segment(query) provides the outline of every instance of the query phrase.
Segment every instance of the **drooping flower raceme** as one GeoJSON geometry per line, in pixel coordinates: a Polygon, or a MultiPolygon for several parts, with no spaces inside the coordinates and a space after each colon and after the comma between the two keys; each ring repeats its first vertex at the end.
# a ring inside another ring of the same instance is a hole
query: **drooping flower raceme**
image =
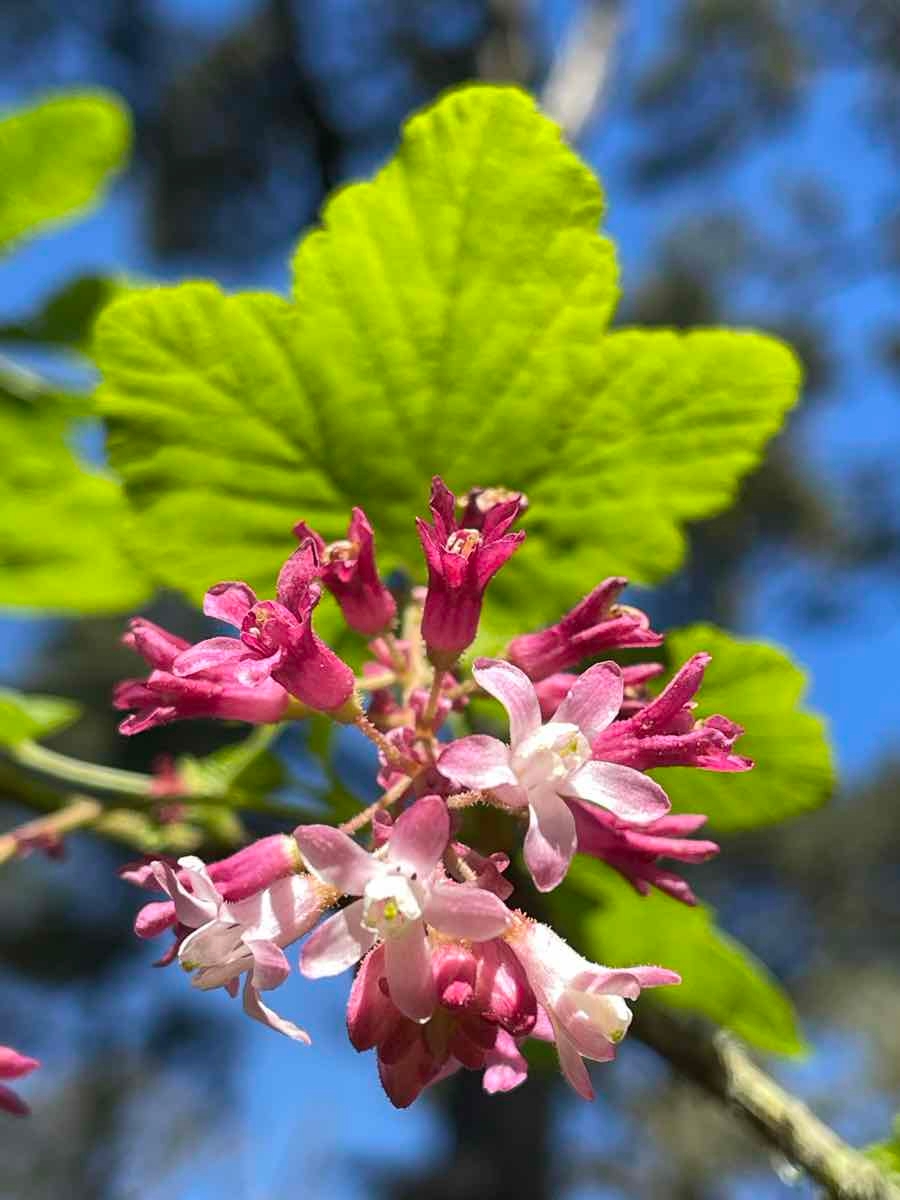
{"type": "MultiPolygon", "coordinates": [[[[147,621],[135,619],[125,640],[149,662],[150,676],[120,684],[115,703],[136,710],[121,726],[128,734],[183,717],[208,716],[267,724],[306,717],[312,709],[356,728],[377,745],[379,798],[338,827],[321,823],[269,835],[208,866],[195,857],[130,865],[123,877],[164,894],[141,907],[134,925],[139,937],[173,936],[161,965],[177,959],[199,989],[240,990],[248,1015],[299,1042],[308,1035],[262,1001],[289,976],[289,947],[306,936],[299,958],[302,973],[311,980],[360,965],[350,992],[346,1026],[357,1050],[374,1049],[385,1092],[401,1108],[454,1070],[479,1070],[487,1092],[510,1090],[527,1077],[524,1043],[531,1037],[555,1042],[563,1072],[581,1096],[593,1095],[584,1060],[612,1059],[641,988],[679,982],[677,975],[659,966],[610,969],[585,960],[550,928],[525,916],[530,882],[510,868],[512,844],[500,851],[477,840],[488,828],[515,835],[519,821],[481,819],[484,803],[527,821],[523,855],[533,883],[544,893],[561,884],[576,849],[622,875],[642,896],[655,888],[690,905],[696,899],[686,880],[662,862],[697,863],[717,852],[715,843],[690,837],[704,822],[703,814],[671,814],[665,791],[645,773],[660,766],[738,772],[753,765],[733,750],[742,729],[722,715],[697,720],[695,704],[708,656],[694,655],[655,698],[649,684],[664,669],[656,662],[580,664],[604,652],[657,646],[662,641],[643,612],[618,603],[625,579],[608,578],[555,624],[511,639],[506,658],[477,659],[470,679],[458,657],[475,640],[487,584],[522,542],[510,525],[528,506],[524,494],[474,487],[460,504],[437,476],[431,494],[432,525],[417,522],[428,573],[428,589],[412,585],[403,613],[376,571],[373,530],[361,508],[351,514],[347,538],[329,545],[302,520],[294,529],[302,542],[280,570],[274,600],[260,601],[244,582],[218,583],[206,595],[205,614],[235,627],[238,636],[209,638],[195,646],[147,621]],[[313,630],[312,617],[323,585],[333,593],[350,630],[372,640],[359,677],[313,630]],[[478,732],[483,706],[465,707],[478,692],[499,701],[509,716],[509,742],[478,732]]],[[[188,805],[191,778],[171,769],[147,794],[188,805]]]]}
{"type": "Polygon", "coordinates": [[[447,937],[482,941],[498,936],[507,928],[512,917],[500,898],[488,890],[448,879],[439,866],[450,839],[450,816],[442,798],[429,795],[416,802],[396,820],[383,853],[368,854],[347,835],[327,825],[302,826],[295,832],[305,863],[318,880],[344,894],[360,897],[330,918],[308,939],[301,957],[301,971],[312,978],[336,974],[356,963],[379,941],[385,944],[385,973],[392,1000],[401,1013],[417,1022],[430,1018],[436,1002],[428,927],[447,937]]]}
{"type": "Polygon", "coordinates": [[[502,660],[478,659],[472,672],[480,687],[500,701],[509,713],[510,745],[483,734],[460,739],[444,749],[439,761],[439,770],[459,786],[490,792],[509,808],[527,808],[530,822],[523,849],[527,866],[539,891],[550,891],[563,880],[577,845],[576,823],[568,801],[579,800],[600,806],[632,824],[650,824],[668,811],[669,801],[660,786],[637,770],[612,763],[591,761],[591,742],[615,720],[623,700],[622,670],[613,662],[595,665],[578,678],[550,721],[543,725],[534,685],[520,669],[502,660]]]}

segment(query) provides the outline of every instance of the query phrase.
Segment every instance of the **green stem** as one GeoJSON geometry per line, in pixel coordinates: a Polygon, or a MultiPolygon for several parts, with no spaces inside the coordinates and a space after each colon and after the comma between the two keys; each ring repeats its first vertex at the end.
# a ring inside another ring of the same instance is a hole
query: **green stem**
{"type": "Polygon", "coordinates": [[[130,771],[84,762],[50,749],[31,741],[24,741],[8,748],[9,755],[22,765],[73,784],[98,790],[137,796],[151,796],[154,781],[152,776],[130,771]]]}

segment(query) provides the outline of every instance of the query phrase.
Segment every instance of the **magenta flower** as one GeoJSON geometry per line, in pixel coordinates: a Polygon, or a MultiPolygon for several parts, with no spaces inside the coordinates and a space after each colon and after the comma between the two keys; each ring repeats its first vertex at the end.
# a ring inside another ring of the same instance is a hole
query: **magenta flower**
{"type": "Polygon", "coordinates": [[[671,766],[693,766],[716,771],[745,771],[754,766],[751,759],[732,753],[733,744],[743,732],[743,728],[719,714],[698,722],[693,715],[693,698],[700,686],[710,655],[700,652],[683,665],[661,694],[625,719],[602,729],[591,742],[595,758],[641,770],[671,766]]]}
{"type": "MultiPolygon", "coordinates": [[[[259,993],[279,987],[291,972],[283,949],[307,933],[327,906],[335,902],[336,895],[307,874],[294,874],[280,879],[265,889],[240,901],[226,902],[200,858],[190,856],[180,859],[178,872],[161,860],[149,865],[158,887],[166,893],[175,910],[178,931],[177,956],[183,968],[193,974],[192,984],[203,991],[222,987],[235,996],[241,975],[245,977],[243,1001],[246,1014],[295,1041],[310,1042],[307,1033],[266,1006],[259,993]]],[[[142,936],[149,936],[165,927],[163,905],[158,905],[159,918],[154,929],[148,904],[143,928],[136,927],[142,936]]]]}
{"type": "MultiPolygon", "coordinates": [[[[7,1046],[0,1046],[0,1080],[15,1080],[26,1076],[40,1066],[40,1061],[23,1054],[7,1046]]],[[[21,1099],[17,1093],[7,1086],[0,1084],[0,1110],[16,1116],[27,1116],[30,1111],[29,1106],[21,1099]]]]}
{"type": "Polygon", "coordinates": [[[691,840],[687,837],[707,822],[704,814],[669,814],[638,830],[633,828],[596,806],[570,802],[575,821],[579,852],[605,861],[631,883],[640,894],[647,895],[653,886],[688,905],[696,905],[696,898],[687,881],[673,871],[658,866],[659,858],[669,858],[688,863],[700,863],[719,853],[719,846],[713,841],[691,840]]]}
{"type": "Polygon", "coordinates": [[[472,735],[450,744],[437,762],[441,772],[461,787],[489,791],[511,809],[528,808],[529,826],[524,845],[525,862],[539,891],[550,891],[563,880],[577,845],[575,820],[568,802],[573,799],[599,805],[623,820],[644,826],[668,812],[669,802],[660,786],[640,772],[624,765],[591,761],[591,742],[614,721],[623,701],[622,670],[614,663],[600,663],[578,677],[550,722],[542,725],[538,698],[533,683],[518,667],[501,660],[478,659],[472,672],[481,688],[503,703],[510,717],[510,745],[485,735],[472,735]]]}
{"type": "Polygon", "coordinates": [[[500,938],[469,944],[441,941],[431,955],[435,1002],[429,1021],[421,1023],[410,1020],[394,1005],[387,977],[385,944],[378,945],[365,958],[356,977],[348,1003],[347,1022],[351,1042],[358,1051],[376,1048],[380,1080],[391,1102],[402,1109],[412,1103],[424,1088],[461,1068],[485,1070],[484,1087],[487,1092],[509,1091],[527,1077],[527,1066],[515,1039],[529,1035],[536,1021],[537,1004],[522,967],[512,950],[500,938]]]}
{"type": "Polygon", "coordinates": [[[191,648],[188,642],[142,618],[134,618],[123,638],[124,643],[141,654],[153,669],[147,679],[126,679],[116,686],[113,696],[114,706],[119,709],[135,709],[134,713],[123,720],[119,727],[121,734],[132,735],[179,719],[212,718],[243,721],[253,724],[273,723],[283,719],[291,700],[285,690],[273,680],[266,679],[252,686],[238,677],[235,663],[210,664],[185,679],[172,672],[177,658],[191,648]]]}
{"type": "Polygon", "coordinates": [[[600,584],[556,624],[538,632],[518,636],[509,644],[509,659],[535,681],[541,680],[607,650],[660,645],[663,637],[650,629],[649,618],[639,609],[614,603],[628,581],[621,577],[610,577],[600,584]]]}
{"type": "Polygon", "coordinates": [[[462,527],[481,531],[489,514],[499,505],[513,501],[518,503],[518,516],[524,514],[529,509],[529,499],[524,493],[500,486],[486,488],[478,487],[470,488],[461,504],[463,509],[460,521],[462,527]]]}
{"type": "Polygon", "coordinates": [[[379,576],[375,560],[373,529],[362,509],[354,506],[346,539],[328,544],[304,522],[299,522],[293,530],[300,540],[311,539],[317,551],[320,563],[320,578],[336,599],[349,626],[365,636],[373,636],[390,629],[396,618],[396,601],[379,576]]]}
{"type": "Polygon", "coordinates": [[[624,1037],[632,1020],[626,1000],[636,1000],[642,988],[677,984],[682,981],[675,972],[653,966],[637,966],[619,970],[603,967],[582,957],[547,926],[526,919],[518,923],[507,939],[524,968],[529,983],[550,1023],[563,1074],[577,1093],[586,1099],[593,1099],[594,1093],[583,1059],[604,1062],[614,1058],[617,1045],[624,1037]]]}
{"type": "Polygon", "coordinates": [[[479,528],[462,526],[457,522],[454,496],[437,475],[433,480],[430,504],[433,527],[417,517],[417,526],[428,569],[428,585],[422,621],[422,635],[433,664],[447,670],[475,639],[485,590],[490,580],[510,557],[524,538],[524,532],[508,533],[508,529],[521,511],[521,498],[517,496],[489,508],[479,528]]]}
{"type": "Polygon", "coordinates": [[[481,941],[501,935],[512,919],[508,909],[494,893],[473,885],[451,882],[439,867],[450,838],[450,816],[445,804],[437,795],[418,800],[397,819],[384,850],[370,855],[344,833],[328,825],[301,826],[295,833],[308,869],[323,883],[344,894],[361,897],[325,921],[308,939],[301,957],[301,971],[311,979],[336,974],[355,964],[379,941],[385,944],[385,969],[392,1001],[404,1015],[419,1023],[429,1019],[436,1003],[428,925],[447,937],[481,941]]]}
{"type": "Polygon", "coordinates": [[[352,670],[312,631],[311,617],[322,591],[314,581],[320,571],[314,542],[307,540],[285,563],[279,575],[276,601],[259,601],[249,585],[241,582],[219,583],[205,595],[204,613],[240,628],[240,638],[214,637],[182,651],[171,667],[175,676],[189,678],[229,668],[239,682],[249,687],[259,687],[271,679],[308,707],[331,713],[336,719],[353,720],[361,711],[354,696],[355,682],[352,670]]]}

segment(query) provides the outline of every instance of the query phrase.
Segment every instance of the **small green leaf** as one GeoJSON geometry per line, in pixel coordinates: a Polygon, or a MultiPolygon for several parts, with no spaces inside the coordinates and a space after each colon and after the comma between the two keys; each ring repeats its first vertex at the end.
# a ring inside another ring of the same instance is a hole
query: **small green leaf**
{"type": "Polygon", "coordinates": [[[0,605],[62,614],[116,612],[132,607],[149,594],[149,582],[137,560],[126,551],[129,513],[119,484],[103,472],[84,470],[67,444],[69,428],[62,406],[45,403],[24,403],[0,391],[0,457],[5,465],[0,481],[0,605]]]}
{"type": "Polygon", "coordinates": [[[805,673],[782,651],[766,643],[743,641],[713,626],[697,625],[668,633],[667,644],[670,662],[675,667],[700,650],[713,655],[698,696],[697,718],[720,713],[740,723],[747,730],[735,748],[755,761],[754,769],[743,774],[719,773],[683,768],[668,768],[653,773],[668,793],[676,811],[706,812],[711,830],[732,831],[767,825],[819,807],[827,800],[834,786],[834,766],[824,718],[801,707],[807,684],[805,673]]]}
{"type": "Polygon", "coordinates": [[[894,1119],[891,1138],[883,1142],[870,1144],[863,1152],[885,1172],[895,1179],[895,1182],[900,1183],[900,1113],[894,1119]]]}
{"type": "Polygon", "coordinates": [[[99,200],[111,175],[123,165],[130,147],[131,129],[128,112],[114,95],[100,91],[63,93],[0,120],[0,250],[23,237],[35,235],[45,227],[71,217],[99,200]]]}
{"type": "Polygon", "coordinates": [[[0,326],[0,342],[49,345],[86,352],[90,342],[94,323],[100,311],[113,299],[126,293],[132,286],[123,280],[104,275],[88,274],[80,276],[53,292],[43,303],[40,309],[26,319],[0,326]]]}
{"type": "Polygon", "coordinates": [[[529,541],[492,587],[487,617],[495,632],[551,620],[605,573],[627,571],[643,582],[663,577],[683,557],[683,524],[724,508],[796,397],[800,371],[788,348],[752,332],[702,331],[685,336],[665,331],[605,332],[618,294],[613,245],[596,231],[604,206],[599,183],[527,96],[515,89],[477,86],[455,92],[408,124],[399,153],[373,181],[343,189],[326,205],[322,229],[302,241],[294,261],[296,305],[263,296],[225,296],[208,284],[187,284],[126,297],[107,308],[98,321],[95,354],[104,376],[100,402],[110,426],[110,454],[136,510],[140,552],[160,581],[196,596],[219,578],[244,578],[269,594],[279,564],[291,547],[290,526],[302,516],[329,538],[343,536],[351,505],[363,504],[375,524],[382,564],[423,573],[412,517],[426,509],[430,475],[439,471],[457,491],[476,484],[504,484],[530,493],[529,541]]]}
{"type": "MultiPolygon", "coordinates": [[[[572,888],[591,903],[578,909],[576,946],[590,957],[614,967],[642,964],[662,965],[682,975],[681,985],[654,990],[653,1000],[670,1006],[700,1013],[761,1050],[797,1056],[805,1050],[791,1002],[763,965],[735,940],[717,928],[712,911],[703,905],[691,908],[657,892],[642,898],[605,864],[579,857],[574,861],[561,894],[561,905],[570,904],[565,894],[572,888]]],[[[563,917],[571,921],[572,908],[562,908],[563,917]]]]}
{"type": "Polygon", "coordinates": [[[81,706],[72,700],[41,694],[29,694],[7,689],[0,689],[0,745],[13,746],[23,741],[36,740],[69,726],[77,720],[81,711],[81,706]]]}

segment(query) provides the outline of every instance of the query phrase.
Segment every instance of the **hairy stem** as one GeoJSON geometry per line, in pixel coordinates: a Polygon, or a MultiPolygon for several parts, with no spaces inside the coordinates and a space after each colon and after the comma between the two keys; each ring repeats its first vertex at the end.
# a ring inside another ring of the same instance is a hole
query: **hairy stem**
{"type": "Polygon", "coordinates": [[[735,1112],[773,1149],[816,1181],[833,1200],[900,1200],[900,1187],[889,1180],[875,1163],[848,1145],[813,1114],[804,1103],[784,1089],[752,1061],[745,1049],[731,1036],[704,1023],[667,1012],[658,1005],[647,1001],[637,1006],[632,1031],[684,1075],[735,1112]]]}
{"type": "Polygon", "coordinates": [[[411,779],[402,779],[395,784],[377,800],[338,826],[341,831],[349,835],[354,834],[369,824],[378,812],[386,810],[402,798],[411,785],[411,779]]]}

